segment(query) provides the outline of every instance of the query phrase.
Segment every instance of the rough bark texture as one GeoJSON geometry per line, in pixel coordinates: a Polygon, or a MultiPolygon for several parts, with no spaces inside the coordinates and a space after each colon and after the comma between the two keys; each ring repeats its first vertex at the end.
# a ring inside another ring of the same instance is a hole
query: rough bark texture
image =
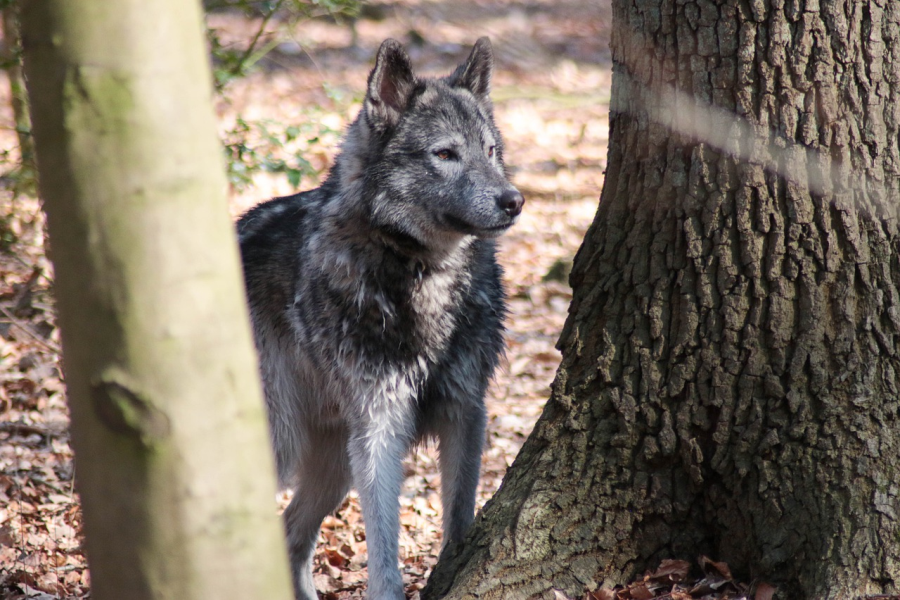
{"type": "Polygon", "coordinates": [[[614,0],[614,76],[608,173],[597,216],[578,255],[572,276],[574,299],[560,345],[564,356],[548,407],[494,499],[485,508],[464,545],[442,556],[424,598],[554,598],[554,589],[574,597],[597,586],[621,583],[664,558],[694,559],[701,552],[727,562],[738,574],[778,584],[780,598],[847,598],[900,591],[900,355],[900,247],[896,217],[900,193],[900,3],[893,0],[614,0]]]}
{"type": "Polygon", "coordinates": [[[82,502],[93,599],[102,600],[291,598],[283,538],[273,505],[275,483],[233,229],[226,207],[226,185],[210,99],[211,86],[198,2],[178,0],[29,0],[22,5],[23,42],[42,193],[47,213],[77,471],[76,480],[82,502]]]}

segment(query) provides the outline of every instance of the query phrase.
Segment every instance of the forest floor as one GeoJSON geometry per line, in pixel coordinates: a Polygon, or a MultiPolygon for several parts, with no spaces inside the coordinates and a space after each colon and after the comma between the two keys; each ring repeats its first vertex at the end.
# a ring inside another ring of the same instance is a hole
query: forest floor
{"type": "MultiPolygon", "coordinates": [[[[358,110],[367,75],[381,40],[392,36],[405,44],[419,73],[443,75],[464,59],[472,42],[483,34],[491,37],[497,58],[493,92],[497,122],[506,139],[506,160],[527,204],[519,224],[499,242],[510,301],[506,360],[489,391],[489,431],[478,495],[479,508],[494,492],[541,412],[560,357],[554,345],[565,320],[571,293],[564,276],[596,209],[605,170],[611,64],[608,47],[611,15],[608,3],[587,0],[511,2],[403,0],[371,6],[353,26],[317,18],[294,25],[271,20],[264,38],[268,52],[250,75],[231,82],[217,102],[223,139],[233,139],[235,129],[250,122],[250,138],[259,155],[300,152],[308,163],[300,188],[314,187],[333,159],[342,129],[358,110]],[[290,124],[301,134],[288,142],[272,141],[290,124]],[[255,123],[264,123],[269,137],[255,123]]],[[[0,204],[0,598],[88,598],[91,585],[82,546],[80,511],[73,484],[73,464],[52,299],[52,268],[44,254],[44,218],[34,197],[13,196],[5,179],[0,204]]],[[[440,481],[434,448],[425,447],[409,458],[402,502],[401,560],[408,593],[416,599],[436,561],[441,541],[440,481]]],[[[318,588],[330,599],[361,598],[366,580],[366,546],[357,499],[352,493],[333,517],[324,522],[315,570],[318,588]]],[[[671,561],[655,573],[616,591],[585,596],[595,598],[739,598],[747,588],[731,582],[726,566],[701,560],[702,579],[688,584],[686,563],[671,561]]],[[[235,217],[262,199],[295,191],[284,176],[255,173],[245,187],[233,190],[230,208],[235,217]]],[[[245,48],[261,22],[233,13],[216,13],[207,20],[223,43],[245,48]]],[[[0,151],[13,160],[15,144],[6,81],[0,82],[0,151]]],[[[289,495],[283,494],[276,500],[283,508],[289,495]]]]}

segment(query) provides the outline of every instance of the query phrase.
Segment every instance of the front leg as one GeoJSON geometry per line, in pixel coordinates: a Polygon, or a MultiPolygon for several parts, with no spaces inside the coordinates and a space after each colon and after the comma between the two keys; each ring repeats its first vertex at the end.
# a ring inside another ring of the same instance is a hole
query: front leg
{"type": "Polygon", "coordinates": [[[480,473],[482,449],[484,445],[486,422],[486,410],[482,403],[473,403],[463,411],[436,424],[436,430],[439,446],[439,461],[442,481],[441,488],[443,512],[443,544],[461,542],[466,531],[473,520],[477,487],[480,473]]]}
{"type": "Polygon", "coordinates": [[[399,537],[399,496],[403,478],[402,462],[410,443],[410,419],[407,415],[381,414],[375,409],[356,422],[349,445],[350,460],[353,479],[359,494],[365,527],[368,552],[368,580],[367,599],[372,600],[405,600],[401,574],[398,569],[399,537]]]}

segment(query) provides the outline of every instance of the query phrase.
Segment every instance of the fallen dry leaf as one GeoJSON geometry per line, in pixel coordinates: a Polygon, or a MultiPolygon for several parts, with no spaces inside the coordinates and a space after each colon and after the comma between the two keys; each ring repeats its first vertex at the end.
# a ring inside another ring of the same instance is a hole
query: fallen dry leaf
{"type": "Polygon", "coordinates": [[[698,560],[702,570],[709,575],[717,575],[727,580],[731,580],[732,576],[731,572],[727,564],[723,562],[716,562],[705,556],[701,556],[698,560]]]}
{"type": "Polygon", "coordinates": [[[777,588],[765,582],[761,582],[756,584],[756,589],[754,595],[754,600],[772,600],[777,588]]]}
{"type": "Polygon", "coordinates": [[[635,600],[652,600],[657,595],[650,590],[646,583],[642,582],[638,582],[628,586],[627,590],[629,594],[628,598],[635,600]]]}
{"type": "Polygon", "coordinates": [[[690,565],[687,561],[681,560],[666,559],[661,562],[659,568],[648,576],[653,581],[677,583],[684,580],[687,576],[690,569],[690,565]]]}

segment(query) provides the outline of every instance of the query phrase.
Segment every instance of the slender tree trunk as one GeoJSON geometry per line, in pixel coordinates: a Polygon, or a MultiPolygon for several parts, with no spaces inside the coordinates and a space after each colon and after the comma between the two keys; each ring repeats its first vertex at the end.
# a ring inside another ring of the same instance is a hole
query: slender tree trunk
{"type": "MultiPolygon", "coordinates": [[[[11,105],[13,112],[23,174],[22,180],[33,187],[36,174],[34,155],[34,150],[26,91],[22,73],[20,52],[22,47],[19,32],[18,7],[16,2],[11,2],[2,8],[2,28],[4,41],[2,55],[0,59],[5,65],[10,88],[11,105]]],[[[21,192],[28,192],[24,188],[21,192]]]]}
{"type": "Polygon", "coordinates": [[[598,212],[577,257],[572,277],[574,298],[560,344],[564,357],[547,408],[494,499],[486,506],[463,547],[447,551],[432,576],[424,598],[555,598],[554,589],[572,598],[598,586],[622,583],[664,558],[692,559],[702,552],[727,562],[737,574],[778,584],[780,598],[848,598],[900,593],[900,246],[896,219],[900,192],[900,3],[893,0],[614,0],[614,64],[609,167],[598,212]]]}
{"type": "Polygon", "coordinates": [[[87,551],[92,577],[92,597],[98,600],[288,598],[290,586],[280,527],[273,510],[274,486],[259,385],[239,272],[238,254],[225,201],[226,185],[210,102],[211,82],[204,50],[199,2],[179,0],[29,0],[22,5],[25,62],[45,208],[47,212],[77,466],[77,484],[84,511],[87,551]]]}

